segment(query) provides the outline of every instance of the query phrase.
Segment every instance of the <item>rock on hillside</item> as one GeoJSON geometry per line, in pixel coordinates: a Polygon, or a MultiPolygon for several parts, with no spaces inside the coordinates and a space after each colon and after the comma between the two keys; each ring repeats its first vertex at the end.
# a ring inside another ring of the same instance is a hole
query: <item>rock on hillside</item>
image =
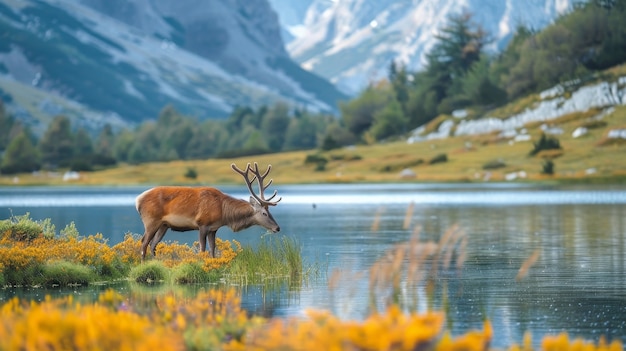
{"type": "Polygon", "coordinates": [[[413,131],[408,143],[431,139],[445,138],[451,136],[472,135],[485,134],[499,131],[503,137],[520,137],[520,130],[529,123],[536,122],[548,122],[562,116],[578,112],[583,112],[593,108],[605,110],[617,105],[626,105],[626,76],[622,76],[613,82],[604,82],[588,85],[582,85],[580,81],[574,81],[564,84],[558,85],[539,94],[539,100],[522,112],[502,119],[488,116],[474,120],[466,120],[462,112],[457,112],[455,117],[448,119],[440,124],[436,131],[424,135],[425,128],[421,127],[413,131]]]}

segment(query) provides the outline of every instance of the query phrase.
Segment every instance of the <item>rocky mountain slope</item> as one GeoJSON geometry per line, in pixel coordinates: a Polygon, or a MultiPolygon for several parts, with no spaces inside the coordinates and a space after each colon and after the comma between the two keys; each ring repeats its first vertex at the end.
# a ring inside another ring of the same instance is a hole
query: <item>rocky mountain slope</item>
{"type": "Polygon", "coordinates": [[[423,63],[423,58],[435,42],[438,29],[445,25],[450,15],[466,11],[474,15],[475,22],[493,36],[493,50],[503,47],[519,25],[540,30],[559,15],[571,9],[579,0],[415,0],[408,1],[390,0],[347,0],[343,1],[315,0],[269,0],[279,15],[282,26],[286,32],[287,48],[290,54],[307,69],[329,79],[347,93],[356,93],[371,81],[386,76],[390,61],[395,60],[405,63],[412,70],[418,70],[423,63]]]}
{"type": "Polygon", "coordinates": [[[199,0],[46,0],[3,0],[0,4],[0,95],[13,115],[31,125],[35,131],[41,131],[47,120],[57,114],[66,114],[78,124],[93,129],[104,123],[122,126],[156,118],[160,109],[169,103],[182,112],[202,119],[225,117],[236,105],[257,106],[283,101],[315,111],[334,111],[337,100],[346,97],[327,81],[301,68],[290,59],[284,48],[276,15],[266,1],[225,0],[213,1],[209,5],[199,0]]]}

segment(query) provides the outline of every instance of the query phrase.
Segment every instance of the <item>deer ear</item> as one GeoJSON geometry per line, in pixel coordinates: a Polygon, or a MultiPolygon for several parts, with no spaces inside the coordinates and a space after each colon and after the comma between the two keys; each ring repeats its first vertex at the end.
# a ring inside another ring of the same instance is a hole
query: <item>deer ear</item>
{"type": "Polygon", "coordinates": [[[250,204],[254,207],[258,207],[261,206],[261,205],[258,200],[257,200],[252,196],[250,196],[249,200],[250,204]]]}

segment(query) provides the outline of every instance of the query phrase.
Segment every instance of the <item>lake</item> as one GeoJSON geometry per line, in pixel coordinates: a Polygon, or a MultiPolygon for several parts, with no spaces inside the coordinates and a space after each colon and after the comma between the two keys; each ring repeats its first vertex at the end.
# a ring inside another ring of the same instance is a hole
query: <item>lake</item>
{"type": "MultiPolygon", "coordinates": [[[[283,235],[296,238],[301,245],[305,261],[323,267],[323,274],[296,289],[283,287],[269,294],[259,287],[249,287],[242,292],[243,306],[250,310],[276,316],[300,316],[307,308],[326,309],[343,318],[362,319],[368,311],[368,269],[394,245],[409,240],[419,225],[419,239],[437,241],[449,229],[457,224],[467,237],[466,260],[460,268],[453,267],[439,271],[435,279],[436,289],[431,291],[423,284],[415,288],[403,285],[416,300],[418,310],[440,309],[445,311],[448,328],[456,335],[481,326],[484,319],[490,319],[494,328],[493,347],[502,347],[521,342],[525,331],[531,331],[536,344],[543,335],[563,332],[597,341],[601,334],[611,339],[626,336],[626,186],[542,186],[523,184],[500,183],[496,184],[408,184],[292,185],[276,187],[284,200],[271,211],[281,228],[280,234],[266,235],[264,228],[254,227],[235,234],[223,227],[217,234],[222,239],[236,239],[244,245],[256,245],[262,240],[283,235]],[[536,263],[528,269],[526,278],[515,280],[521,265],[535,253],[539,254],[536,263]],[[407,211],[412,206],[409,229],[403,228],[407,211]],[[340,283],[329,289],[329,277],[339,277],[340,283]]],[[[148,187],[0,187],[0,219],[29,212],[33,219],[51,218],[58,231],[73,221],[81,235],[101,233],[113,244],[121,241],[126,233],[143,233],[143,228],[134,206],[134,198],[148,187]]],[[[164,239],[190,243],[197,240],[197,232],[168,232],[164,239]]],[[[246,187],[225,186],[222,190],[238,198],[249,198],[246,187]]],[[[37,290],[21,293],[35,298],[48,292],[37,290]]],[[[20,292],[5,288],[4,298],[20,292]]],[[[88,294],[96,292],[79,289],[77,293],[88,294]]]]}

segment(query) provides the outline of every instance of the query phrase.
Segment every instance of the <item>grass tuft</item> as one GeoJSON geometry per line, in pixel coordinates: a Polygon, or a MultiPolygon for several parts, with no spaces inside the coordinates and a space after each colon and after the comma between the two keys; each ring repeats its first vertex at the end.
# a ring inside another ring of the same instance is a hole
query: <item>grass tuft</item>
{"type": "Polygon", "coordinates": [[[179,265],[172,270],[172,281],[177,284],[188,284],[211,283],[219,282],[221,275],[217,269],[209,270],[204,270],[202,264],[195,262],[187,262],[179,265]]]}
{"type": "Polygon", "coordinates": [[[57,261],[55,262],[48,263],[43,266],[42,279],[42,284],[46,287],[52,287],[59,286],[63,287],[71,285],[87,285],[95,280],[94,273],[86,266],[66,261],[57,261]]]}
{"type": "Polygon", "coordinates": [[[131,269],[129,273],[129,278],[133,281],[139,283],[145,283],[147,284],[165,281],[169,274],[168,273],[169,271],[162,261],[152,260],[145,263],[139,264],[131,269]]]}

